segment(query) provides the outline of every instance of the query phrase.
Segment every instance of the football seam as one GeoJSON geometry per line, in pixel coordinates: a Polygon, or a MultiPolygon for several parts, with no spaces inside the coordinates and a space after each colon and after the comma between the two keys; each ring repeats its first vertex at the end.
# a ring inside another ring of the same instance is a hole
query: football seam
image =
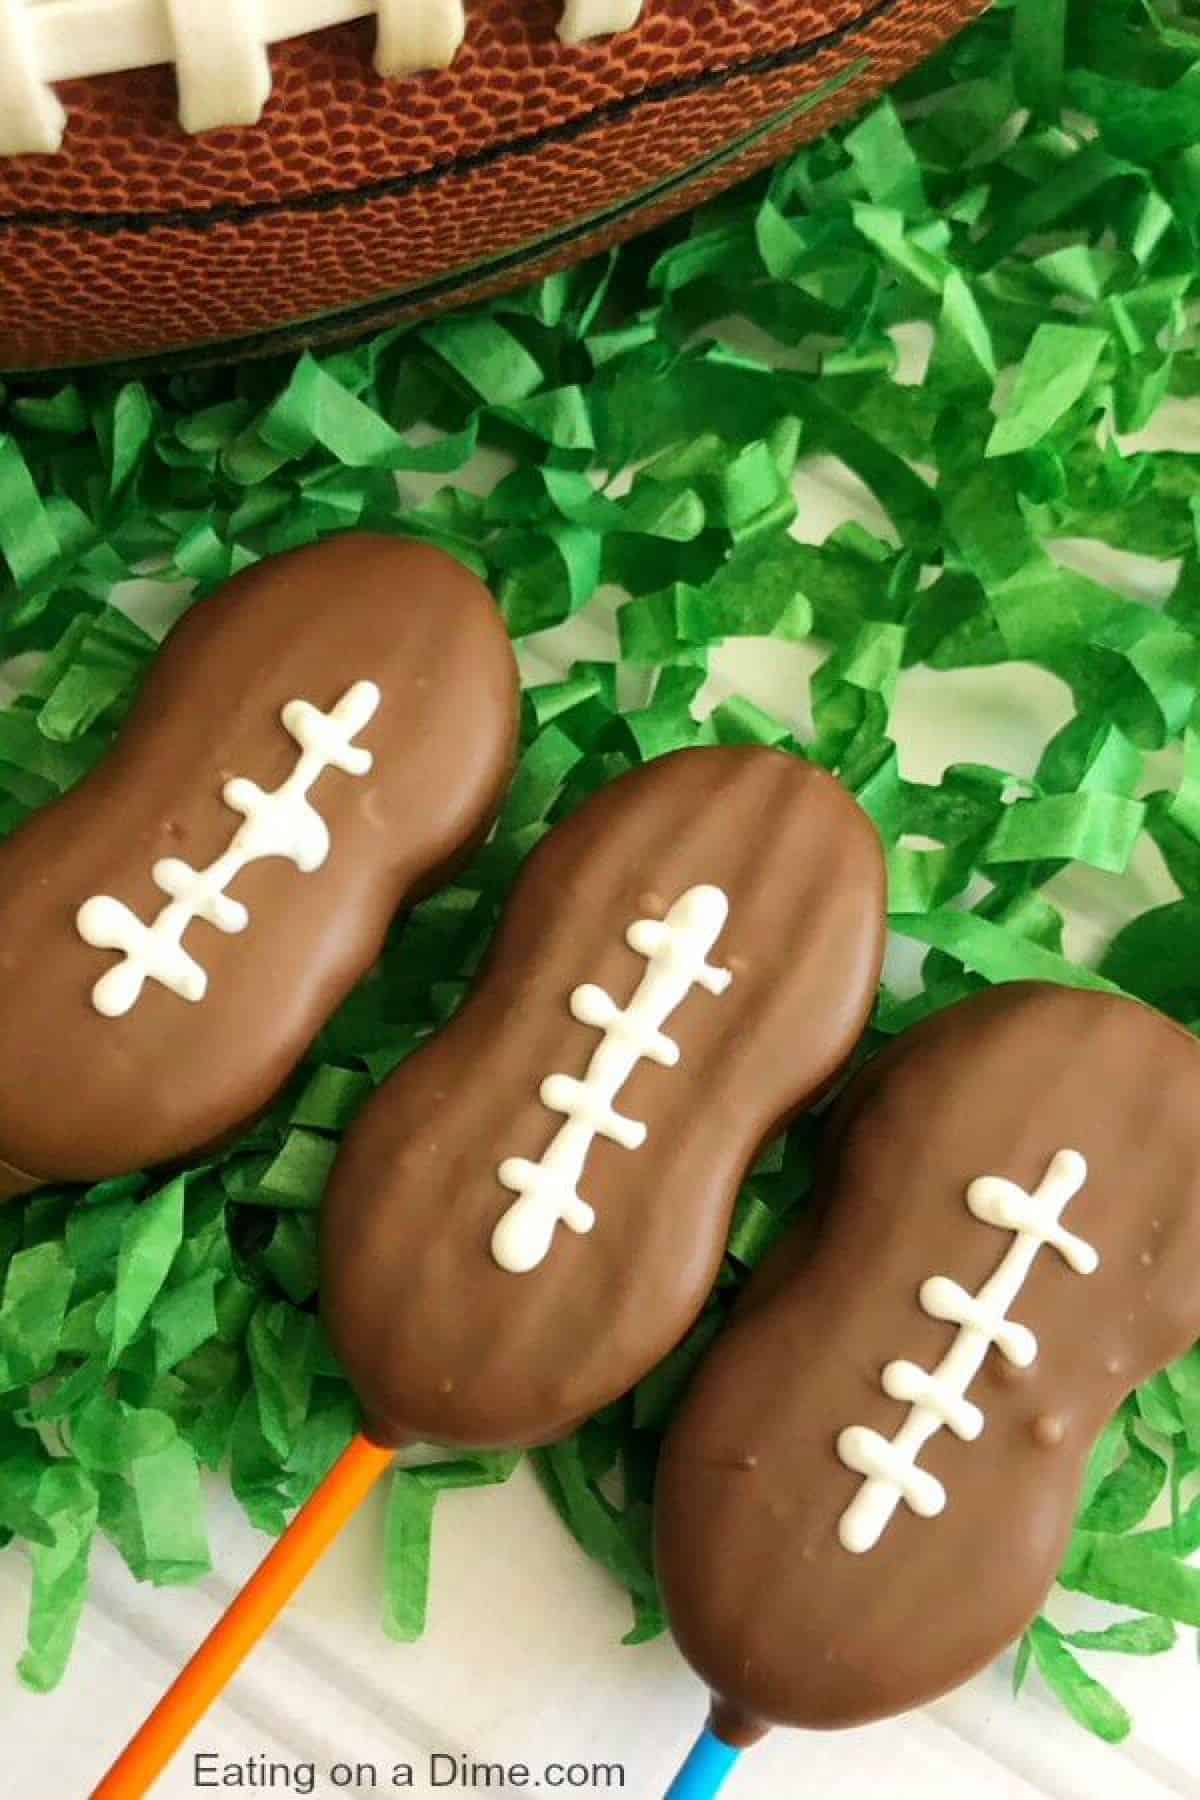
{"type": "MultiPolygon", "coordinates": [[[[484,262],[430,277],[409,287],[392,289],[387,295],[344,308],[337,308],[335,316],[342,318],[369,318],[373,312],[394,309],[399,302],[417,307],[444,297],[458,289],[489,281],[544,255],[551,255],[574,242],[603,231],[671,197],[706,176],[713,164],[708,156],[650,190],[585,219],[568,224],[545,237],[517,245],[484,262]]],[[[788,108],[775,120],[764,121],[764,141],[789,123],[788,108]]],[[[268,338],[293,327],[283,326],[259,335],[268,338]]]]}
{"type": "MultiPolygon", "coordinates": [[[[140,357],[121,354],[82,366],[102,367],[135,373],[159,371],[181,362],[190,367],[203,367],[205,352],[234,345],[243,356],[257,356],[286,352],[290,346],[307,342],[307,335],[325,321],[346,325],[356,332],[367,329],[376,318],[387,320],[400,308],[405,314],[460,294],[469,302],[472,292],[525,266],[556,254],[577,242],[607,232],[627,220],[683,192],[711,171],[712,161],[706,158],[649,192],[582,221],[574,222],[543,238],[517,245],[482,263],[440,274],[408,287],[389,289],[386,293],[346,306],[319,311],[274,327],[140,357]]],[[[764,123],[763,142],[788,125],[788,108],[778,119],[764,123]]],[[[38,379],[56,373],[46,367],[4,371],[38,379]]],[[[864,64],[859,74],[868,72],[869,64],[864,64]]]]}
{"type": "Polygon", "coordinates": [[[398,198],[448,179],[470,174],[514,158],[536,155],[549,146],[573,142],[601,126],[622,122],[643,108],[709,91],[746,77],[775,73],[802,65],[846,44],[907,4],[907,0],[882,0],[851,23],[782,50],[757,55],[740,63],[679,78],[599,106],[589,113],[521,139],[494,145],[449,161],[354,188],[237,204],[224,202],[210,208],[103,214],[54,209],[0,215],[0,233],[66,227],[98,235],[147,234],[163,229],[205,231],[225,223],[239,223],[289,214],[313,214],[369,204],[382,198],[398,198]]]}

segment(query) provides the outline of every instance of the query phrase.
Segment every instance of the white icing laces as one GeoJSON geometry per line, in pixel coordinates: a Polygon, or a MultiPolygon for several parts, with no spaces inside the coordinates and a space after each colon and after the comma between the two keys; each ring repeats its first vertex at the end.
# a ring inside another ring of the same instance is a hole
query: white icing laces
{"type": "MultiPolygon", "coordinates": [[[[190,132],[256,123],[271,92],[270,44],[365,16],[377,17],[375,67],[386,78],[451,66],[468,28],[463,0],[35,0],[0,0],[0,155],[55,152],[60,148],[67,120],[53,83],[167,63],[175,65],[182,127],[190,132]]],[[[628,29],[639,21],[643,0],[565,0],[560,36],[567,45],[628,29]]]]}
{"type": "Polygon", "coordinates": [[[613,1103],[638,1062],[645,1058],[669,1068],[679,1063],[679,1046],[660,1029],[696,985],[715,996],[725,992],[733,978],[730,970],[712,966],[706,959],[728,919],[728,900],[721,888],[700,885],[687,890],[671,907],[663,920],[639,919],[628,928],[625,941],[649,964],[630,1003],[623,1011],[606,991],[592,983],[579,986],[570,996],[570,1010],[577,1020],[604,1032],[582,1081],[557,1072],[544,1079],[539,1093],[544,1105],[566,1118],[539,1163],[515,1156],[503,1160],[497,1172],[502,1185],[519,1195],[496,1226],[491,1243],[494,1260],[509,1273],[528,1273],[545,1259],[560,1221],[577,1234],[591,1231],[596,1217],[577,1189],[594,1138],[603,1135],[632,1152],[646,1141],[647,1126],[616,1111],[613,1103]]]}
{"type": "Polygon", "coordinates": [[[194,920],[201,919],[225,933],[239,933],[249,924],[248,910],[224,891],[249,863],[274,856],[291,860],[301,872],[312,873],[326,861],[330,846],[328,827],[307,796],[322,773],[331,767],[358,778],[372,769],[372,754],[352,741],[374,715],[381,701],[380,688],[366,680],[352,685],[327,715],[301,699],[289,702],[281,711],[281,721],[301,750],[292,772],[280,787],[267,793],[245,777],[231,778],[222,790],[225,804],[244,818],[225,853],[201,871],[176,858],[163,858],[152,867],[153,881],[170,899],[148,926],[122,902],[108,895],[93,896],[80,907],[76,921],[80,936],[93,947],[120,951],[123,959],[98,979],[91,994],[96,1010],[108,1017],[121,1017],[134,1007],[147,980],[155,980],[185,1000],[199,1003],[208,989],[206,971],[183,949],[183,937],[194,920]]]}
{"type": "Polygon", "coordinates": [[[851,1553],[862,1554],[875,1547],[901,1500],[923,1519],[942,1513],[948,1500],[942,1483],[916,1463],[923,1445],[944,1427],[965,1441],[974,1441],[984,1429],[984,1414],[964,1396],[992,1347],[1015,1366],[1028,1367],[1039,1353],[1034,1332],[1007,1317],[1043,1245],[1054,1249],[1074,1272],[1085,1276],[1098,1269],[1100,1258],[1093,1246],[1060,1225],[1061,1214],[1088,1178],[1086,1160],[1076,1150],[1062,1149],[1053,1157],[1039,1186],[1031,1194],[1005,1178],[983,1175],[968,1186],[965,1203],[977,1220],[1014,1233],[1014,1241],[996,1270],[974,1297],[946,1276],[933,1276],[922,1285],[919,1302],[927,1315],[959,1326],[955,1342],[932,1373],[904,1360],[886,1365],[881,1384],[887,1395],[911,1405],[905,1422],[891,1441],[861,1425],[841,1431],[836,1452],[844,1465],[865,1479],[839,1523],[840,1542],[851,1553]]]}

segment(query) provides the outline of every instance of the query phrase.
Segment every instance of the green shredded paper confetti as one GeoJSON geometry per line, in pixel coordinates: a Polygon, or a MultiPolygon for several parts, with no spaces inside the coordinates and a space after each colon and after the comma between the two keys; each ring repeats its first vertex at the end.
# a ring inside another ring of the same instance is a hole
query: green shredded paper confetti
{"type": "MultiPolygon", "coordinates": [[[[358,1411],[316,1322],[316,1213],[340,1134],[366,1095],[460,1003],[519,863],[552,823],[629,766],[686,744],[775,743],[837,771],[876,821],[890,856],[892,927],[924,956],[917,992],[881,991],[872,1043],[987,983],[1029,977],[1132,992],[1200,1029],[1200,464],[1184,451],[1143,447],[1137,435],[1182,404],[1200,410],[1200,17],[1186,0],[1007,0],[866,117],[660,234],[489,306],[318,355],[130,382],[108,372],[0,388],[0,652],[13,673],[0,714],[0,831],[73,785],[110,743],[162,632],[130,594],[203,596],[253,559],[359,525],[441,543],[488,579],[515,638],[616,609],[616,660],[587,660],[525,694],[522,761],[496,836],[466,872],[398,929],[381,966],[329,1023],[287,1093],[246,1138],[192,1169],[43,1192],[0,1210],[0,1531],[25,1545],[33,1569],[24,1680],[45,1689],[61,1677],[86,1598],[90,1549],[101,1534],[146,1582],[188,1582],[210,1567],[201,1472],[224,1469],[253,1523],[277,1533],[354,1435],[358,1411]],[[905,670],[958,671],[1032,663],[1069,689],[1071,713],[1030,778],[976,763],[952,764],[930,785],[902,775],[891,720],[905,670]],[[1143,846],[1162,858],[1178,898],[1130,918],[1086,968],[1069,957],[1054,882],[1075,868],[1120,877],[1143,846]],[[713,648],[734,637],[813,642],[823,660],[786,721],[737,694],[699,705],[713,648]],[[801,542],[803,473],[818,458],[860,486],[873,519],[801,542]],[[1063,542],[1153,558],[1166,599],[1155,605],[1095,578],[1063,542]],[[903,378],[897,330],[920,333],[929,358],[903,378]]],[[[1016,1683],[1034,1666],[1073,1716],[1106,1740],[1124,1737],[1131,1720],[1086,1659],[1160,1654],[1200,1618],[1200,1350],[1132,1396],[1096,1447],[1062,1585],[1118,1611],[1074,1633],[1040,1618],[1019,1650],[1016,1683]]],[[[563,1523],[631,1595],[635,1643],[662,1630],[649,1526],[656,1447],[693,1366],[719,1332],[742,1280],[806,1204],[816,1127],[808,1120],[766,1154],[743,1191],[721,1280],[695,1331],[632,1395],[533,1460],[563,1523]]],[[[506,1480],[516,1455],[460,1455],[395,1474],[387,1520],[385,1630],[409,1640],[424,1627],[436,1494],[506,1480]]]]}

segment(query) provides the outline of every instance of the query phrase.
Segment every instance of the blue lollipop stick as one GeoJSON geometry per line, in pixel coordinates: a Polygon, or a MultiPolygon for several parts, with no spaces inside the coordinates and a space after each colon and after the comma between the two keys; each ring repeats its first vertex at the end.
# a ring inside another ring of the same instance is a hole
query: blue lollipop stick
{"type": "Polygon", "coordinates": [[[711,1800],[722,1788],[741,1756],[741,1750],[724,1743],[707,1726],[700,1735],[663,1800],[711,1800]]]}

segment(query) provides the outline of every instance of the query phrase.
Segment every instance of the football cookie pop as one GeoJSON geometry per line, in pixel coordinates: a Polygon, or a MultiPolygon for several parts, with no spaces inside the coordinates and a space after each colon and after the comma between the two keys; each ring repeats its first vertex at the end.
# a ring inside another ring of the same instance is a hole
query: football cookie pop
{"type": "Polygon", "coordinates": [[[335,1349],[363,1404],[366,1429],[99,1791],[104,1800],[143,1792],[398,1445],[421,1439],[477,1447],[547,1443],[628,1389],[685,1334],[713,1287],[741,1180],[762,1143],[830,1084],[856,1044],[874,1000],[883,945],[885,884],[882,853],[870,821],[832,777],[788,754],[757,747],[684,750],[651,763],[604,788],[544,839],[526,863],[471,995],[444,1032],[402,1065],[367,1105],[345,1140],[322,1211],[322,1314],[335,1349]]]}
{"type": "Polygon", "coordinates": [[[511,770],[518,720],[516,665],[501,618],[485,586],[457,561],[434,547],[370,534],[349,534],[251,566],[185,615],[154,662],[131,715],[104,761],[63,799],[37,813],[0,848],[0,1197],[53,1181],[93,1181],[185,1155],[234,1132],[270,1104],[324,1022],[377,956],[395,911],[438,884],[489,829],[511,770]]]}
{"type": "Polygon", "coordinates": [[[921,1023],[863,1069],[838,1103],[819,1184],[816,1236],[782,1244],[757,1273],[726,1335],[701,1369],[665,1444],[656,1497],[656,1558],[664,1599],[680,1648],[715,1694],[712,1724],[672,1793],[697,1797],[716,1792],[738,1751],[774,1724],[828,1729],[863,1724],[924,1704],[977,1672],[1023,1631],[1040,1607],[1068,1545],[1087,1457],[1104,1424],[1132,1388],[1191,1347],[1200,1331],[1200,1043],[1140,1003],[1099,992],[1017,983],[980,994],[921,1023]]]}
{"type": "Polygon", "coordinates": [[[668,755],[611,784],[550,834],[528,860],[472,996],[445,1031],[394,1075],[356,1121],[334,1172],[322,1219],[322,1307],[330,1338],[364,1405],[369,1436],[384,1445],[417,1438],[473,1446],[548,1442],[632,1386],[688,1329],[714,1284],[741,1179],[762,1143],[825,1088],[856,1045],[874,1000],[883,941],[884,869],[872,824],[831,776],[779,750],[713,747],[668,755]]]}

